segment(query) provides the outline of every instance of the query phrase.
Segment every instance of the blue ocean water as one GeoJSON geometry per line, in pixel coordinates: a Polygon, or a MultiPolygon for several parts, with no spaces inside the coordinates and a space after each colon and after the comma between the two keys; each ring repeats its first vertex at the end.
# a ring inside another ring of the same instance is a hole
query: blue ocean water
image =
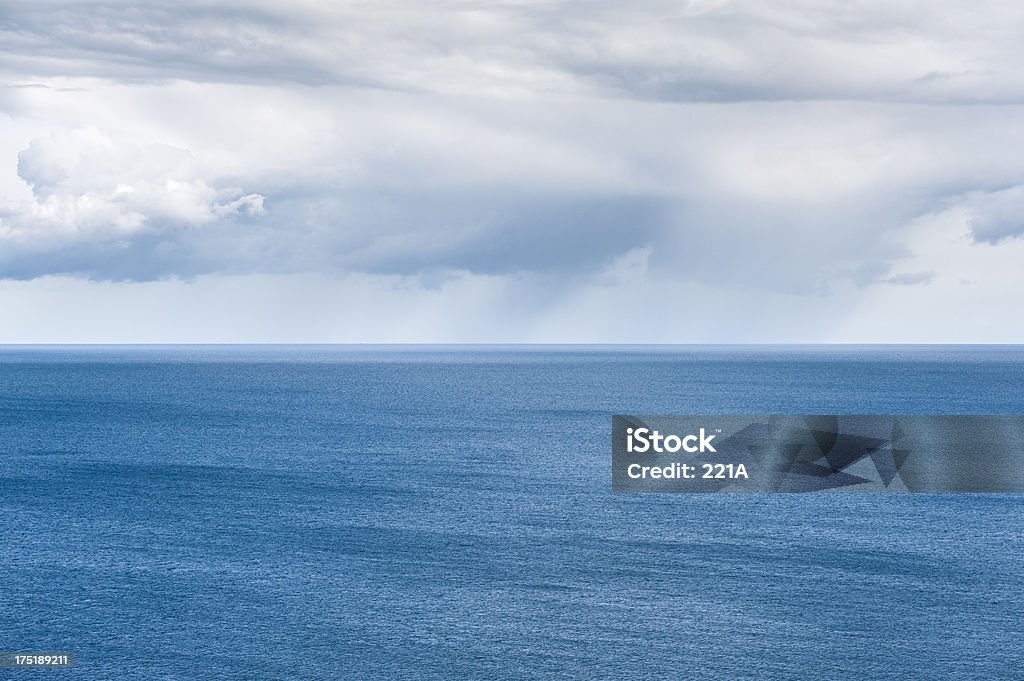
{"type": "Polygon", "coordinates": [[[614,413],[1024,413],[1024,349],[1011,347],[749,348],[363,348],[299,347],[11,347],[0,349],[0,651],[75,651],[76,669],[36,673],[74,679],[880,679],[1024,679],[1024,495],[613,495],[610,490],[609,416],[614,413]]]}

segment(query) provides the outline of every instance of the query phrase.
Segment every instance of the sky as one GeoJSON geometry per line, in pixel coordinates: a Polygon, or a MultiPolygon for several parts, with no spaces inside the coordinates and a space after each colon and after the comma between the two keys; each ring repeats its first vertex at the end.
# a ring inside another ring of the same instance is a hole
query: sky
{"type": "Polygon", "coordinates": [[[571,1],[374,0],[363,2],[77,2],[0,0],[0,343],[237,342],[822,343],[1018,343],[1024,340],[1024,7],[1017,1],[571,1]]]}

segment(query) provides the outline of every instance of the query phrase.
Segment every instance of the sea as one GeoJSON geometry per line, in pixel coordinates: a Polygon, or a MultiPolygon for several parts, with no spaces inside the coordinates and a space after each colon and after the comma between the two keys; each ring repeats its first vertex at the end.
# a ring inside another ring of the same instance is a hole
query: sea
{"type": "Polygon", "coordinates": [[[0,349],[0,652],[73,652],[73,669],[41,671],[0,669],[0,679],[1024,679],[1024,494],[613,494],[610,473],[610,431],[612,414],[1024,414],[1024,347],[1010,346],[643,346],[5,346],[0,349]]]}

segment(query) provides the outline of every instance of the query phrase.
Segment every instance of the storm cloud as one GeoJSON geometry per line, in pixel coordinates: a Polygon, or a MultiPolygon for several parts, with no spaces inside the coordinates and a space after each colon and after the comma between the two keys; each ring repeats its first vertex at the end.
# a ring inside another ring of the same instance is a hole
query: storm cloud
{"type": "Polygon", "coordinates": [[[864,297],[916,295],[980,275],[968,266],[982,250],[992,272],[1015,267],[1024,181],[1024,76],[1016,65],[1024,59],[1024,10],[1013,2],[660,2],[244,2],[41,2],[5,5],[0,23],[0,279],[30,281],[55,276],[121,284],[270,276],[369,282],[429,297],[452,282],[477,281],[527,318],[546,329],[538,301],[544,295],[600,313],[602,296],[678,294],[764,307],[789,300],[777,323],[791,324],[793,297],[814,306],[864,297]],[[928,248],[928,230],[958,253],[939,263],[928,248]]]}

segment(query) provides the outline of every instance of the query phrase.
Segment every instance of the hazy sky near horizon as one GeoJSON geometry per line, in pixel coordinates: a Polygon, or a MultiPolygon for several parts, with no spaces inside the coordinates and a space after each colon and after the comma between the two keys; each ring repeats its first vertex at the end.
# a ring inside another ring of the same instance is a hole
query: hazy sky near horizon
{"type": "Polygon", "coordinates": [[[0,2],[0,342],[1023,342],[1024,328],[1024,5],[1011,1],[765,2],[375,0],[363,2],[0,2]]]}

